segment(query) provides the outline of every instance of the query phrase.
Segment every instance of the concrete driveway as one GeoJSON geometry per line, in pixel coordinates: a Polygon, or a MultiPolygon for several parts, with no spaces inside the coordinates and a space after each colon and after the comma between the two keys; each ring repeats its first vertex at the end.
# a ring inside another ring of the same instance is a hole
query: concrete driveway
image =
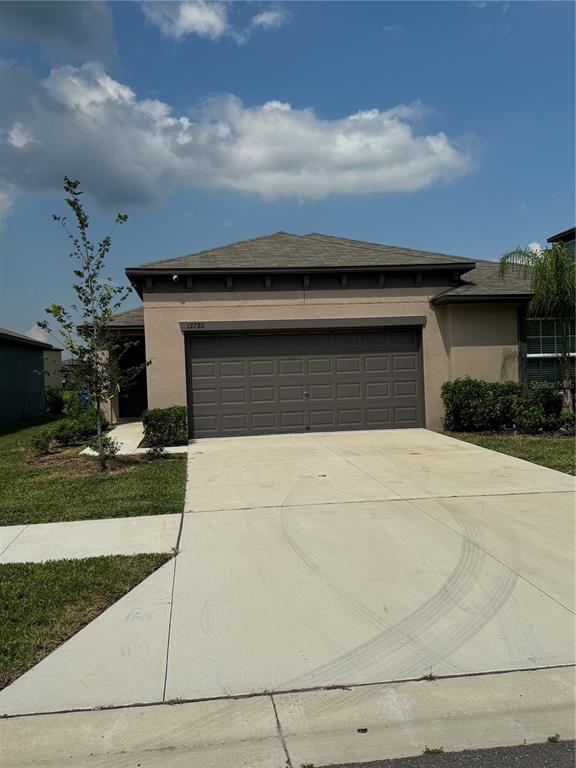
{"type": "MultiPolygon", "coordinates": [[[[15,714],[222,697],[263,692],[289,692],[410,680],[428,675],[453,676],[574,664],[574,478],[422,429],[203,440],[190,446],[186,503],[179,554],[36,667],[0,693],[0,713],[15,714]]],[[[346,705],[371,689],[351,688],[346,705]]],[[[302,708],[296,719],[307,716],[302,708]]]]}
{"type": "Polygon", "coordinates": [[[176,572],[166,686],[167,697],[199,698],[268,690],[289,690],[418,678],[427,674],[453,675],[567,664],[574,662],[573,477],[421,429],[204,440],[190,447],[186,513],[176,572]]]}

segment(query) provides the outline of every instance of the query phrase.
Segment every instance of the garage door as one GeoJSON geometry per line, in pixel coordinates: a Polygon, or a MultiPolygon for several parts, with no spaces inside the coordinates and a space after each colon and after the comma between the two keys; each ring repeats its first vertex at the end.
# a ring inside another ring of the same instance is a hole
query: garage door
{"type": "Polygon", "coordinates": [[[383,329],[258,333],[191,334],[187,336],[188,394],[191,436],[196,438],[222,436],[320,431],[397,428],[422,426],[424,422],[424,402],[420,351],[421,331],[420,327],[398,328],[383,329]]]}

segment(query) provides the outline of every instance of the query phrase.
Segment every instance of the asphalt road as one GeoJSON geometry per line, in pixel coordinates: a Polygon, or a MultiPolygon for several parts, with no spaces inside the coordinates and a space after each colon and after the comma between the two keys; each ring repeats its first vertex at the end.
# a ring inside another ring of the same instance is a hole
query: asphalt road
{"type": "Polygon", "coordinates": [[[328,766],[324,768],[574,768],[576,760],[576,741],[561,741],[560,742],[517,746],[511,747],[436,754],[364,763],[351,763],[328,766]]]}

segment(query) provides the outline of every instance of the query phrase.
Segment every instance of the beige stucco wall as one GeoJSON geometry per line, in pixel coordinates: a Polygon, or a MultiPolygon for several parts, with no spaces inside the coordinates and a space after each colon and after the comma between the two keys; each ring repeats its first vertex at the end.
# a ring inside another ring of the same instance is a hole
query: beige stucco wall
{"type": "Polygon", "coordinates": [[[478,304],[458,305],[450,305],[449,322],[449,334],[451,366],[451,379],[468,375],[472,377],[489,381],[518,380],[519,374],[518,325],[516,305],[507,304],[478,304]]]}
{"type": "Polygon", "coordinates": [[[58,388],[62,388],[63,379],[62,370],[62,350],[44,350],[43,354],[44,366],[44,381],[46,387],[50,386],[58,388]]]}
{"type": "Polygon", "coordinates": [[[186,403],[185,342],[179,323],[246,320],[298,320],[331,318],[426,316],[426,324],[423,330],[423,357],[427,427],[440,429],[442,414],[440,387],[446,380],[467,375],[496,380],[518,377],[516,306],[495,304],[434,306],[429,303],[434,291],[428,287],[414,288],[409,291],[405,289],[379,289],[319,291],[310,290],[243,293],[144,293],[144,310],[146,355],[152,362],[148,370],[148,406],[152,408],[186,403]]]}

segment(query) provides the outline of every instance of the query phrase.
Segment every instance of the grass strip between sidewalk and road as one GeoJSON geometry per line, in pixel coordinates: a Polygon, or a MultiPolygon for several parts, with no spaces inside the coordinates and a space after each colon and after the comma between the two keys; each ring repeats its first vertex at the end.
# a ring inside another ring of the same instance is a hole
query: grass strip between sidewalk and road
{"type": "Polygon", "coordinates": [[[109,556],[74,560],[56,560],[43,563],[14,563],[0,564],[0,688],[5,687],[53,651],[171,558],[170,554],[138,554],[109,556]]]}
{"type": "Polygon", "coordinates": [[[527,436],[521,435],[490,435],[471,433],[456,433],[446,432],[448,436],[492,450],[572,475],[576,475],[576,446],[575,439],[570,437],[527,436]]]}
{"type": "Polygon", "coordinates": [[[83,447],[72,447],[56,451],[44,456],[35,456],[31,444],[35,435],[54,419],[33,423],[0,431],[0,525],[10,525],[161,514],[179,513],[183,510],[186,479],[186,455],[171,455],[152,461],[145,455],[115,457],[111,460],[109,472],[100,472],[96,458],[79,454],[83,447]]]}

